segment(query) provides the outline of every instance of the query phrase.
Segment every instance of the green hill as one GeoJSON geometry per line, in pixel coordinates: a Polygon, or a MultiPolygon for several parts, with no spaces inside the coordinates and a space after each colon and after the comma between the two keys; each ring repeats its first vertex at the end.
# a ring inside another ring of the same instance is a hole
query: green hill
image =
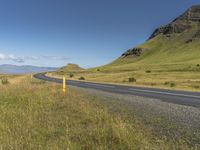
{"type": "Polygon", "coordinates": [[[168,24],[160,27],[155,30],[147,41],[143,44],[136,47],[128,50],[124,53],[116,60],[104,66],[89,69],[82,71],[77,71],[75,75],[77,77],[84,76],[86,80],[98,82],[105,82],[125,84],[132,85],[151,86],[163,88],[171,88],[191,90],[195,90],[200,91],[200,5],[196,5],[191,7],[184,13],[168,24]]]}
{"type": "MultiPolygon", "coordinates": [[[[118,59],[110,64],[104,67],[113,67],[117,66],[125,69],[133,67],[143,66],[147,69],[149,65],[154,68],[157,66],[163,66],[169,65],[171,69],[175,68],[191,70],[197,70],[196,65],[200,63],[200,5],[190,7],[184,14],[183,14],[170,23],[166,25],[156,29],[150,37],[144,44],[140,45],[136,48],[130,49],[126,52],[118,59]],[[189,66],[194,66],[192,68],[189,66]]],[[[157,67],[161,69],[166,69],[163,67],[157,67]]]]}
{"type": "Polygon", "coordinates": [[[57,70],[57,72],[64,73],[70,73],[77,72],[85,70],[84,69],[80,67],[76,64],[72,64],[70,63],[66,65],[67,66],[61,67],[61,68],[57,70]]]}

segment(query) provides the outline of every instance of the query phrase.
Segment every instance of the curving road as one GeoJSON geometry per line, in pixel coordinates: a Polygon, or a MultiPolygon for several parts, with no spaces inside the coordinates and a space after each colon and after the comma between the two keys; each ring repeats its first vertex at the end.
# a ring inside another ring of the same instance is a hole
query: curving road
{"type": "MultiPolygon", "coordinates": [[[[142,87],[128,86],[121,85],[107,84],[100,83],[84,82],[71,80],[67,80],[67,84],[70,85],[79,87],[84,88],[88,88],[105,91],[108,92],[121,94],[146,97],[151,98],[158,99],[165,102],[178,104],[181,105],[191,106],[200,108],[200,93],[198,92],[190,92],[186,91],[170,90],[161,89],[151,88],[142,87]]],[[[38,73],[40,74],[35,74],[34,77],[41,80],[50,81],[48,82],[62,83],[62,79],[55,78],[46,76],[45,73],[38,73]]]]}

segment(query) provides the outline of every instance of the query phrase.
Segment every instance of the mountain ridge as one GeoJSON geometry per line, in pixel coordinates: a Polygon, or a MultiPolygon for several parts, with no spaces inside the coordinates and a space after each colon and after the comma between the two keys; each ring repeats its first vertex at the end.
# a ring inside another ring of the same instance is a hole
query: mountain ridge
{"type": "Polygon", "coordinates": [[[188,9],[181,15],[176,18],[171,22],[168,24],[155,29],[154,31],[147,40],[147,41],[140,45],[136,47],[130,49],[124,52],[119,59],[115,60],[114,63],[120,59],[130,58],[130,57],[134,58],[132,62],[136,62],[134,61],[141,62],[145,60],[143,59],[150,59],[151,56],[151,62],[147,63],[151,63],[155,62],[155,57],[153,61],[154,56],[162,61],[166,60],[166,61],[162,63],[168,63],[168,59],[160,59],[160,58],[163,54],[169,58],[174,57],[172,62],[183,61],[181,62],[186,62],[189,60],[193,60],[197,59],[197,56],[200,56],[200,51],[198,50],[200,47],[200,43],[199,45],[200,39],[200,5],[194,5],[188,9]],[[176,59],[172,54],[172,50],[176,57],[176,59]],[[187,53],[187,55],[183,56],[182,53],[187,53]],[[194,54],[192,57],[192,53],[194,54]]]}
{"type": "Polygon", "coordinates": [[[21,65],[21,66],[9,64],[1,64],[0,67],[0,73],[16,74],[23,74],[30,73],[43,72],[50,71],[54,71],[58,68],[54,67],[42,67],[30,65],[21,65]]]}

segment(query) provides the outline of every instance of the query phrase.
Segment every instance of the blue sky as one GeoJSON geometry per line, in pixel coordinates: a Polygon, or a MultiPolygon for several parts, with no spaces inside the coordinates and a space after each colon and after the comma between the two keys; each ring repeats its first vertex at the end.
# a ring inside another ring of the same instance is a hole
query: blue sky
{"type": "Polygon", "coordinates": [[[142,43],[148,38],[155,28],[161,25],[166,24],[185,11],[189,6],[196,4],[200,4],[199,0],[129,0],[0,0],[0,64],[32,65],[41,66],[62,66],[68,63],[76,63],[83,67],[92,67],[102,65],[108,63],[121,55],[124,51],[141,43],[142,43]]]}

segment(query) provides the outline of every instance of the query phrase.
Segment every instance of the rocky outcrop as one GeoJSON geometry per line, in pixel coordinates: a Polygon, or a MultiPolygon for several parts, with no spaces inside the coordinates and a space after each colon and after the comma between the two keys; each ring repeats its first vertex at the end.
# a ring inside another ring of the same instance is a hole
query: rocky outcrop
{"type": "Polygon", "coordinates": [[[200,30],[198,30],[194,35],[193,37],[196,38],[200,38],[200,30]]]}
{"type": "Polygon", "coordinates": [[[133,48],[126,51],[126,52],[122,54],[122,57],[133,56],[137,57],[141,55],[144,50],[145,49],[139,48],[133,48]]]}
{"type": "Polygon", "coordinates": [[[185,41],[185,43],[188,43],[186,44],[193,42],[195,40],[200,38],[200,30],[196,30],[198,31],[196,32],[195,33],[192,37],[185,41]]]}
{"type": "Polygon", "coordinates": [[[151,39],[155,37],[160,34],[162,34],[168,37],[169,37],[170,34],[175,33],[181,33],[191,28],[191,23],[194,22],[200,23],[200,5],[195,5],[197,6],[193,6],[186,11],[186,12],[177,18],[169,24],[156,29],[150,37],[149,39],[151,39]]]}
{"type": "Polygon", "coordinates": [[[191,22],[189,21],[200,22],[200,5],[196,5],[194,6],[193,6],[190,8],[182,15],[173,21],[181,20],[191,22]]]}
{"type": "Polygon", "coordinates": [[[173,33],[181,33],[190,28],[190,25],[188,24],[181,24],[171,23],[173,24],[169,24],[165,26],[163,26],[161,27],[156,29],[150,37],[149,39],[151,39],[160,34],[162,34],[168,36],[173,33]]]}
{"type": "MultiPolygon", "coordinates": [[[[193,6],[190,8],[184,13],[178,17],[170,23],[164,26],[162,26],[156,29],[152,34],[149,39],[149,40],[157,36],[162,34],[163,35],[168,39],[169,39],[175,35],[173,34],[180,34],[180,38],[182,34],[183,35],[186,35],[183,39],[186,44],[191,43],[197,39],[200,39],[200,5],[195,5],[197,6],[193,6]],[[188,31],[190,32],[187,32],[188,31]]],[[[143,52],[144,50],[145,49],[136,47],[128,50],[124,53],[123,53],[121,57],[125,57],[130,56],[139,57],[143,52]]]]}

